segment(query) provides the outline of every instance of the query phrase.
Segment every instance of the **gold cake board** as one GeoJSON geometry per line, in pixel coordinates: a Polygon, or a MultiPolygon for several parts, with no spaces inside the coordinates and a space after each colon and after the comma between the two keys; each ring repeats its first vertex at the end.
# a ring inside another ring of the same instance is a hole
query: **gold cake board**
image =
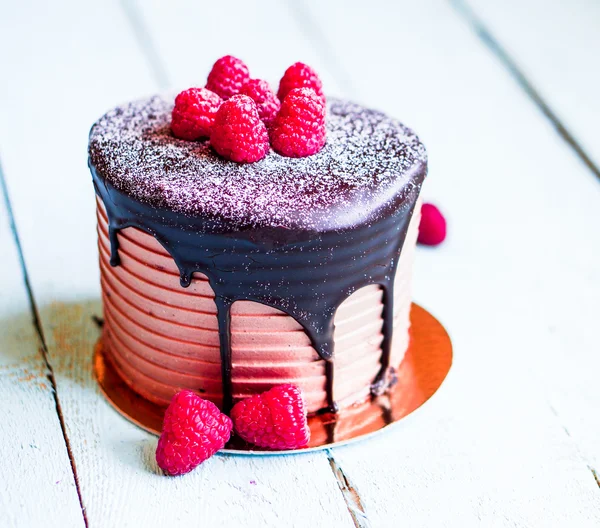
{"type": "MultiPolygon", "coordinates": [[[[386,394],[342,410],[336,414],[321,414],[309,417],[308,421],[311,432],[311,440],[306,448],[290,451],[280,451],[264,450],[248,444],[235,435],[220,453],[243,455],[273,455],[303,453],[342,445],[365,438],[399,422],[419,408],[437,392],[448,373],[452,363],[452,345],[446,330],[428,311],[413,303],[411,311],[411,343],[397,374],[398,381],[386,394]]],[[[94,355],[94,372],[102,392],[112,406],[123,416],[146,431],[155,434],[160,434],[165,409],[139,396],[122,380],[110,363],[104,358],[101,338],[96,345],[94,355]]]]}

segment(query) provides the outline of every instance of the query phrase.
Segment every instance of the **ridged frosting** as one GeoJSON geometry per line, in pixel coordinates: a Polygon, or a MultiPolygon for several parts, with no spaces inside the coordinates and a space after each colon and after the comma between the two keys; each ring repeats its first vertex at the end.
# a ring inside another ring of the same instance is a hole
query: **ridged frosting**
{"type": "MultiPolygon", "coordinates": [[[[202,396],[222,405],[222,391],[218,327],[213,292],[206,278],[197,274],[187,290],[180,287],[178,270],[171,257],[154,238],[132,227],[119,233],[121,264],[117,267],[110,267],[110,249],[106,216],[102,204],[98,200],[98,224],[101,276],[105,310],[104,349],[121,376],[134,391],[160,405],[166,405],[177,390],[185,388],[198,390],[202,396]]],[[[324,365],[301,326],[291,317],[276,309],[255,302],[239,301],[232,306],[232,380],[234,401],[281,383],[293,383],[303,388],[310,413],[326,407],[324,365]]],[[[340,406],[344,407],[368,398],[371,384],[380,367],[382,332],[382,293],[378,286],[371,285],[359,290],[342,303],[336,314],[334,396],[340,406]]],[[[395,279],[395,310],[391,365],[398,368],[409,342],[410,281],[419,214],[415,213],[411,222],[395,279]]]]}

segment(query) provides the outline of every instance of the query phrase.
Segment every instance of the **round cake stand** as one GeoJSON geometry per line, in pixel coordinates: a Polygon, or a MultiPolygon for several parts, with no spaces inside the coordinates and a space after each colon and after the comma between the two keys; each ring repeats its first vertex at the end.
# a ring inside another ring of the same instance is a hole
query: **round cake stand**
{"type": "MultiPolygon", "coordinates": [[[[398,423],[421,407],[437,392],[448,373],[452,363],[452,345],[446,330],[428,311],[413,303],[411,311],[411,343],[397,374],[398,381],[386,394],[342,410],[338,414],[325,413],[309,417],[308,422],[311,432],[311,440],[306,448],[288,451],[262,450],[246,443],[235,435],[220,453],[240,455],[276,455],[304,453],[346,444],[366,438],[398,423]]],[[[95,346],[94,361],[94,371],[101,390],[111,405],[123,416],[145,430],[156,435],[160,434],[165,409],[137,395],[120,377],[104,355],[101,340],[95,346]]]]}

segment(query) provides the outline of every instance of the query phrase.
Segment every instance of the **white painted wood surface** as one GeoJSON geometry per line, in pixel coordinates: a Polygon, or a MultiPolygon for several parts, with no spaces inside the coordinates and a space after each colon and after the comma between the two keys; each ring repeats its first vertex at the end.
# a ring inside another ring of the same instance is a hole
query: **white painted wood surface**
{"type": "Polygon", "coordinates": [[[9,226],[9,219],[2,188],[0,184],[0,255],[2,264],[0,276],[0,468],[2,475],[0,482],[0,526],[8,528],[18,526],[66,526],[83,527],[84,523],[70,462],[55,405],[49,373],[41,351],[41,343],[32,323],[32,316],[15,244],[9,226]]]}
{"type": "Polygon", "coordinates": [[[600,144],[597,131],[600,112],[600,98],[597,93],[600,80],[600,4],[597,0],[511,0],[500,2],[485,0],[459,0],[470,6],[475,14],[496,37],[521,69],[525,72],[530,81],[592,158],[596,166],[600,168],[600,144]]]}
{"type": "MultiPolygon", "coordinates": [[[[321,2],[231,2],[225,14],[220,6],[182,0],[87,3],[64,0],[48,4],[31,0],[0,7],[0,59],[7,82],[0,83],[0,156],[52,366],[89,526],[239,526],[599,526],[600,490],[592,472],[600,467],[597,376],[600,366],[596,322],[600,309],[600,236],[600,187],[593,175],[555,131],[499,61],[481,44],[468,22],[446,2],[321,2]],[[163,89],[202,82],[213,60],[226,52],[243,56],[254,74],[275,82],[287,64],[302,59],[318,68],[329,93],[346,95],[388,111],[415,128],[429,147],[431,168],[424,196],[442,205],[450,222],[450,237],[440,249],[418,251],[415,298],[442,320],[452,335],[456,354],[454,369],[437,398],[395,430],[361,444],[314,455],[274,458],[216,457],[185,478],[171,479],[159,476],[153,461],[154,439],[117,416],[102,399],[91,376],[91,352],[98,333],[90,317],[100,312],[92,187],[86,166],[87,128],[103,111],[121,101],[163,89]],[[342,494],[346,479],[353,489],[342,494]]],[[[19,427],[19,434],[46,447],[44,461],[30,459],[4,473],[7,489],[26,489],[28,468],[41,464],[35,475],[65,471],[63,492],[38,486],[40,501],[52,502],[67,526],[82,525],[82,516],[51,393],[0,372],[0,392],[31,395],[23,407],[41,426],[19,427]]],[[[19,326],[29,336],[17,350],[4,344],[10,318],[0,316],[0,361],[25,370],[36,343],[33,326],[19,326]]],[[[28,503],[18,506],[1,494],[0,524],[27,526],[28,503]]],[[[27,314],[23,288],[7,275],[0,278],[11,286],[0,301],[13,314],[27,314]]],[[[551,76],[535,78],[551,106],[551,76]]],[[[506,47],[517,55],[531,53],[527,45],[516,39],[506,47]]],[[[577,127],[582,146],[594,142],[589,128],[577,127]]],[[[592,78],[578,93],[585,99],[600,82],[592,78]]],[[[3,266],[11,247],[9,237],[0,237],[3,266]]],[[[521,66],[535,76],[536,61],[521,66]]],[[[585,19],[585,5],[578,1],[579,17],[585,19]]],[[[576,127],[572,111],[563,118],[576,127]]],[[[543,40],[546,25],[536,26],[543,40]]]]}

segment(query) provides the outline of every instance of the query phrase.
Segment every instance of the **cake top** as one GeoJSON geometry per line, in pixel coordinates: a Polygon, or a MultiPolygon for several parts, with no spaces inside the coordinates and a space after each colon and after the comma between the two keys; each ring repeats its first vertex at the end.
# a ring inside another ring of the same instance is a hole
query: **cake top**
{"type": "Polygon", "coordinates": [[[425,148],[413,131],[382,113],[350,102],[330,98],[327,105],[327,144],[316,154],[303,158],[284,157],[271,150],[264,159],[251,164],[240,164],[223,159],[214,152],[207,141],[186,141],[175,138],[170,129],[173,97],[155,96],[147,99],[129,103],[109,111],[91,129],[89,143],[90,162],[99,174],[118,190],[141,202],[157,208],[164,208],[195,217],[202,216],[224,222],[232,231],[260,227],[277,227],[321,232],[345,228],[376,220],[384,207],[420,181],[426,171],[427,161],[425,148]]]}

